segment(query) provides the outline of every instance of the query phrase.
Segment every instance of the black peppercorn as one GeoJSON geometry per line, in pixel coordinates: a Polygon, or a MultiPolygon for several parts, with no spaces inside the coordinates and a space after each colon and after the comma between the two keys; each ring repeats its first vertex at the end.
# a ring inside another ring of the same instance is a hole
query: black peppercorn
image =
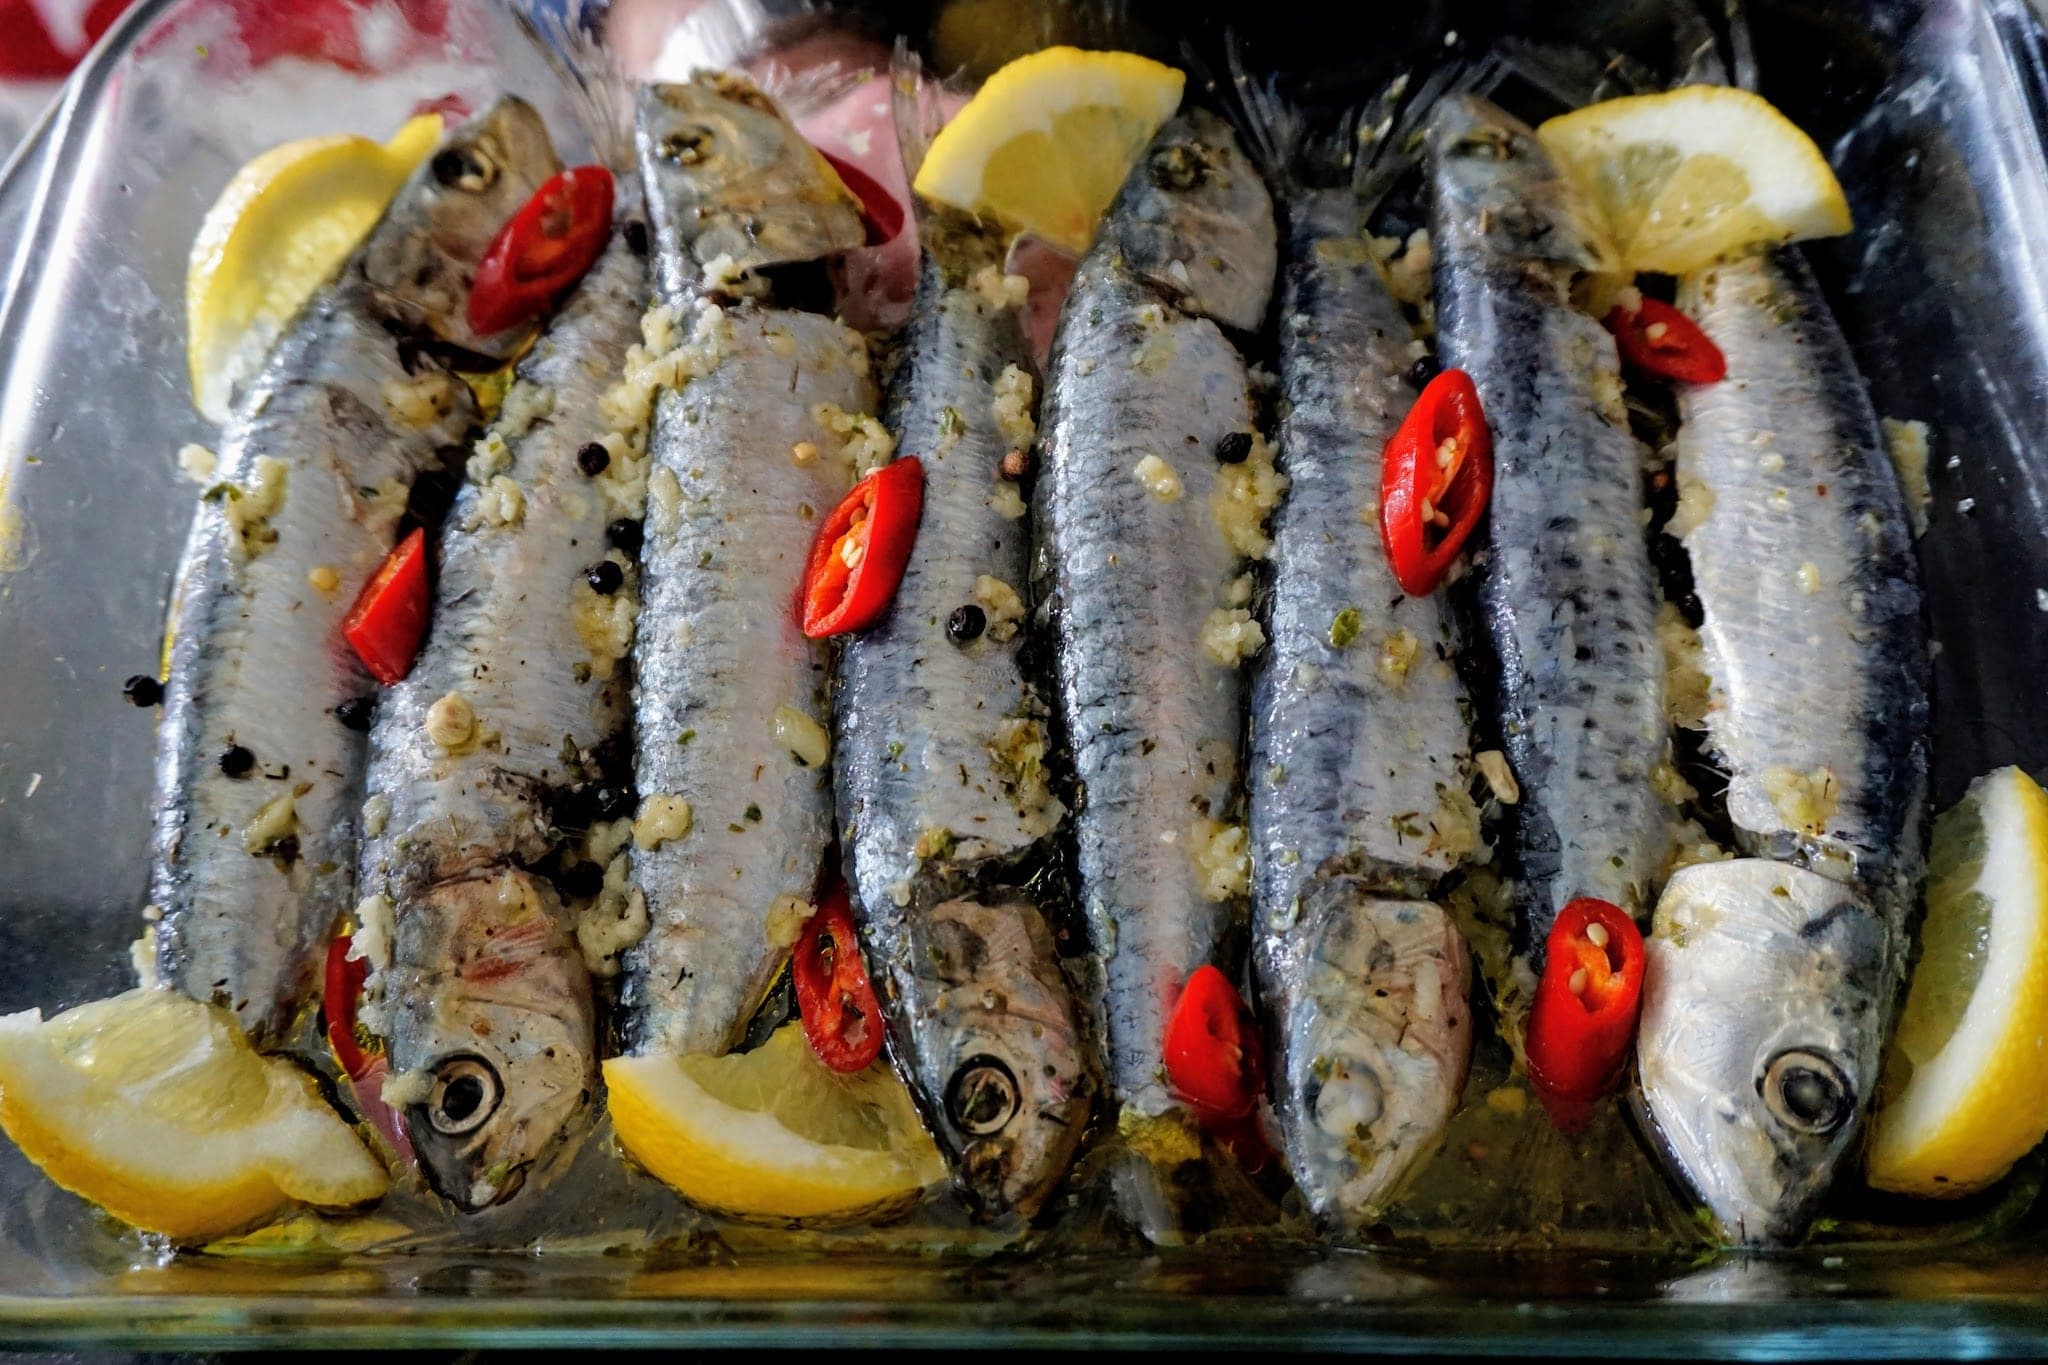
{"type": "Polygon", "coordinates": [[[222,751],[218,759],[219,767],[224,774],[232,778],[238,778],[244,776],[254,769],[255,757],[249,749],[239,744],[232,744],[222,751]]]}
{"type": "Polygon", "coordinates": [[[122,688],[124,696],[133,705],[139,708],[149,708],[159,704],[163,697],[163,687],[153,676],[137,674],[126,679],[122,688]]]}
{"type": "Polygon", "coordinates": [[[643,221],[636,219],[629,219],[624,227],[624,237],[629,250],[639,256],[645,256],[649,249],[649,239],[647,226],[643,221]]]}
{"type": "Polygon", "coordinates": [[[584,576],[591,589],[598,594],[608,596],[616,592],[623,584],[623,571],[617,563],[609,560],[603,560],[589,566],[585,571],[584,576]]]}
{"type": "Polygon", "coordinates": [[[1441,364],[1433,355],[1425,354],[1417,359],[1410,368],[1408,375],[1409,383],[1418,390],[1426,386],[1441,370],[1441,364]]]}
{"type": "Polygon", "coordinates": [[[596,862],[584,861],[572,865],[563,870],[558,879],[560,890],[570,897],[587,899],[597,895],[603,885],[603,870],[596,862]]]}
{"type": "Polygon", "coordinates": [[[580,470],[587,476],[594,477],[603,472],[608,466],[610,458],[608,449],[601,443],[593,441],[581,446],[577,453],[577,463],[580,470]]]}
{"type": "Polygon", "coordinates": [[[609,544],[623,553],[636,556],[644,544],[644,527],[642,522],[621,517],[607,524],[605,532],[609,544]]]}
{"type": "Polygon", "coordinates": [[[1228,433],[1218,440],[1215,449],[1215,458],[1220,462],[1226,464],[1235,464],[1243,462],[1250,454],[1252,447],[1252,437],[1248,432],[1237,431],[1228,433]]]}
{"type": "Polygon", "coordinates": [[[986,614],[979,606],[968,604],[957,608],[948,618],[946,629],[949,640],[958,645],[964,645],[979,637],[984,632],[987,623],[986,614]]]}
{"type": "Polygon", "coordinates": [[[369,696],[359,696],[345,699],[336,706],[334,714],[341,725],[352,731],[367,732],[370,728],[375,708],[375,699],[369,696]]]}

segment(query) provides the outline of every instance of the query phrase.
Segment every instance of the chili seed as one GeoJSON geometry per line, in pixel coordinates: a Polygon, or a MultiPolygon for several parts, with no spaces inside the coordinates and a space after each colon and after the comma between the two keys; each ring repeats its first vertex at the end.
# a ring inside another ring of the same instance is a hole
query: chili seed
{"type": "Polygon", "coordinates": [[[616,592],[623,584],[623,572],[619,565],[609,560],[603,560],[589,566],[584,573],[585,580],[594,592],[608,596],[616,592]]]}
{"type": "Polygon", "coordinates": [[[580,447],[576,456],[579,469],[587,476],[594,477],[603,472],[608,466],[610,458],[608,449],[602,443],[591,441],[580,447]]]}
{"type": "Polygon", "coordinates": [[[163,687],[153,676],[137,674],[125,679],[122,690],[124,695],[131,704],[139,708],[147,708],[159,705],[163,697],[163,687]]]}
{"type": "Polygon", "coordinates": [[[1410,368],[1407,376],[1410,384],[1418,390],[1424,387],[1441,372],[1441,363],[1432,355],[1424,355],[1416,360],[1410,368]]]}
{"type": "Polygon", "coordinates": [[[609,544],[623,553],[637,556],[644,543],[644,527],[642,522],[621,517],[607,524],[605,532],[609,544]]]}
{"type": "Polygon", "coordinates": [[[1575,970],[1567,982],[1569,988],[1574,995],[1582,995],[1587,988],[1590,979],[1588,971],[1583,967],[1575,970]]]}
{"type": "Polygon", "coordinates": [[[647,255],[649,248],[649,239],[647,226],[643,221],[636,219],[629,219],[625,225],[624,230],[625,241],[630,251],[639,256],[647,255]]]}
{"type": "Polygon", "coordinates": [[[1218,461],[1225,464],[1235,464],[1243,462],[1252,450],[1252,438],[1250,433],[1239,431],[1226,434],[1216,443],[1215,456],[1218,461]]]}
{"type": "Polygon", "coordinates": [[[986,613],[979,606],[968,604],[956,609],[948,618],[946,629],[949,640],[958,645],[964,645],[981,636],[987,625],[986,613]]]}
{"type": "Polygon", "coordinates": [[[559,887],[564,894],[577,898],[590,898],[598,894],[603,885],[603,870],[596,862],[584,861],[570,866],[563,871],[558,879],[559,887]]]}
{"type": "Polygon", "coordinates": [[[236,778],[244,776],[254,769],[255,761],[254,754],[247,748],[236,743],[224,749],[218,759],[219,767],[224,774],[232,778],[236,778]]]}
{"type": "Polygon", "coordinates": [[[375,699],[366,695],[345,699],[335,707],[335,715],[340,724],[351,731],[367,732],[370,728],[375,708],[375,699]]]}
{"type": "Polygon", "coordinates": [[[1602,924],[1595,922],[1587,925],[1585,932],[1586,937],[1594,946],[1603,948],[1607,946],[1610,938],[1609,930],[1602,924]]]}

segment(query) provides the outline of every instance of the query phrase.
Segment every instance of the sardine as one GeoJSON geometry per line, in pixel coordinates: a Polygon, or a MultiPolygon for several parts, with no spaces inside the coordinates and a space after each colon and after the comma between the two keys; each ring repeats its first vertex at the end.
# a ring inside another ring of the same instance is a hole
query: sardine
{"type": "Polygon", "coordinates": [[[383,696],[372,733],[359,921],[393,921],[384,943],[358,935],[372,959],[371,1000],[384,1016],[393,1074],[422,1077],[407,1123],[423,1171],[435,1188],[465,1210],[503,1201],[555,1166],[591,1109],[597,1086],[597,1029],[591,984],[570,918],[554,886],[534,869],[563,843],[556,816],[572,790],[606,780],[599,757],[624,731],[629,697],[625,667],[635,598],[632,556],[607,546],[607,523],[629,512],[643,438],[603,401],[620,377],[647,298],[646,262],[630,248],[623,225],[638,207],[627,194],[613,242],[518,370],[501,419],[478,445],[439,544],[439,576],[430,633],[408,677],[383,696]]]}
{"type": "Polygon", "coordinates": [[[827,647],[802,635],[794,610],[803,566],[819,524],[851,488],[856,465],[887,455],[863,336],[824,315],[776,307],[758,294],[769,282],[746,273],[829,257],[864,241],[856,205],[825,162],[759,92],[734,76],[700,77],[685,86],[654,86],[643,95],[638,136],[655,242],[657,284],[680,338],[654,418],[643,565],[643,608],[635,646],[636,775],[641,802],[630,869],[652,925],[630,957],[624,994],[631,1050],[722,1053],[737,1044],[781,969],[808,913],[832,835],[827,647]]]}
{"type": "Polygon", "coordinates": [[[1568,297],[1575,272],[1611,270],[1614,256],[1591,206],[1559,171],[1530,130],[1482,98],[1467,95],[1445,100],[1433,117],[1428,146],[1439,350],[1445,364],[1470,372],[1493,436],[1495,470],[1488,545],[1478,581],[1481,612],[1493,649],[1503,745],[1522,795],[1515,812],[1514,863],[1522,882],[1524,949],[1538,961],[1556,912],[1576,896],[1596,896],[1640,915],[1656,892],[1672,853],[1675,818],[1653,785],[1653,773],[1669,759],[1655,586],[1641,519],[1640,453],[1627,425],[1617,354],[1611,337],[1568,297]]]}
{"type": "Polygon", "coordinates": [[[170,670],[159,747],[151,899],[158,914],[158,974],[191,997],[227,1006],[260,1046],[281,1043],[312,992],[330,930],[352,906],[366,743],[337,719],[336,708],[375,689],[339,631],[357,593],[393,545],[413,479],[466,434],[475,413],[466,385],[432,357],[438,340],[476,351],[493,340],[469,336],[461,319],[471,273],[493,235],[559,165],[544,127],[530,106],[509,97],[453,134],[400,191],[382,221],[290,328],[229,421],[220,454],[221,481],[206,492],[183,557],[173,604],[170,670]]]}
{"type": "Polygon", "coordinates": [[[1796,1239],[1856,1135],[1872,1095],[1887,1021],[1903,976],[1905,907],[1919,869],[1928,712],[1928,652],[1907,511],[1875,412],[1840,333],[1802,260],[1784,251],[1714,267],[1682,282],[1680,304],[1719,345],[1729,364],[1725,381],[1681,389],[1676,531],[1687,549],[1701,611],[1700,660],[1710,688],[1705,724],[1712,759],[1727,774],[1726,809],[1742,859],[1690,868],[1659,904],[1639,1049],[1640,1104],[1680,1173],[1737,1242],[1796,1239]]]}
{"type": "Polygon", "coordinates": [[[924,502],[916,546],[887,616],[843,645],[836,710],[838,809],[850,885],[898,1057],[967,1198],[984,1214],[1032,1214],[1068,1167],[1085,1125],[1091,1092],[1077,1016],[1044,916],[1027,890],[1065,816],[1045,773],[1047,711],[1020,658],[1029,545],[1019,482],[1034,441],[1034,380],[1015,305],[1002,296],[1001,243],[966,221],[941,214],[924,225],[925,255],[913,319],[902,346],[886,416],[900,456],[916,456],[924,469],[924,502]]]}
{"type": "Polygon", "coordinates": [[[1290,486],[1273,524],[1270,644],[1255,668],[1250,753],[1255,962],[1275,1053],[1275,1105],[1290,1171],[1317,1216],[1353,1227],[1373,1218],[1403,1177],[1434,1150],[1462,1090],[1471,1044],[1468,953],[1455,924],[1428,897],[1442,876],[1485,851],[1471,794],[1470,702],[1453,666],[1454,628],[1443,595],[1407,598],[1392,573],[1377,522],[1382,451],[1413,402],[1411,331],[1368,249],[1360,200],[1350,187],[1292,193],[1280,328],[1281,462],[1290,486]]]}
{"type": "MultiPolygon", "coordinates": [[[[1201,965],[1227,961],[1226,938],[1249,878],[1239,767],[1245,693],[1241,661],[1263,638],[1251,614],[1248,563],[1269,549],[1262,523],[1284,484],[1256,427],[1247,362],[1220,326],[1255,328],[1264,318],[1277,251],[1269,195],[1222,121],[1197,111],[1171,120],[1140,159],[1079,270],[1063,311],[1048,372],[1037,508],[1039,599],[1046,606],[1055,647],[1059,711],[1079,782],[1075,821],[1079,891],[1102,976],[1099,1001],[1108,1083],[1127,1133],[1165,1121],[1186,1131],[1189,1116],[1164,1079],[1166,1022],[1189,976],[1201,965]]],[[[1175,1177],[1155,1164],[1133,1187],[1136,1217],[1154,1237],[1172,1237],[1179,1214],[1161,1201],[1175,1177]]],[[[1132,1142],[1134,1152],[1187,1151],[1186,1140],[1132,1142]]]]}

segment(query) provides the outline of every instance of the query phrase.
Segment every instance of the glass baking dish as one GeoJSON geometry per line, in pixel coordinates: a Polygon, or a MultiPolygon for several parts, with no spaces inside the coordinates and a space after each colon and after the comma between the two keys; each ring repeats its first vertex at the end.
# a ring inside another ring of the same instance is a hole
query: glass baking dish
{"type": "MultiPolygon", "coordinates": [[[[811,1236],[719,1225],[641,1188],[594,1142],[592,1185],[560,1216],[517,1222],[427,1220],[376,1241],[316,1221],[234,1253],[170,1256],[49,1185],[10,1145],[0,1143],[0,1342],[212,1347],[270,1342],[419,1346],[649,1344],[1275,1344],[1416,1352],[1959,1356],[2048,1350],[2048,1266],[2038,1156],[1991,1196],[1954,1208],[1841,1207],[1806,1249],[1772,1256],[1727,1256],[1702,1246],[1670,1194],[1642,1193],[1640,1152],[1575,1178],[1611,1177],[1626,1215],[1566,1230],[1477,1197],[1393,1220],[1370,1252],[1250,1235],[1164,1253],[1128,1244],[1078,1203],[1024,1248],[982,1243],[932,1220],[894,1231],[811,1236]]],[[[248,62],[236,21],[279,0],[144,0],[110,34],[0,180],[0,242],[10,243],[0,307],[0,1011],[60,1008],[126,988],[146,856],[150,720],[121,699],[120,679],[150,665],[193,496],[172,454],[214,435],[188,398],[181,313],[185,254],[205,207],[240,163],[283,138],[347,129],[382,136],[420,101],[518,91],[539,105],[574,160],[578,102],[542,43],[506,2],[369,4],[349,63],[248,62]]],[[[1988,767],[2048,765],[2048,466],[2032,443],[2048,384],[2047,34],[2021,0],[1756,0],[1748,14],[1764,90],[1830,149],[1857,211],[1858,233],[1813,253],[1885,415],[1929,422],[1935,436],[1933,528],[1921,543],[1937,650],[1934,801],[1945,806],[1988,767]]],[[[1311,4],[1134,3],[1069,11],[1033,0],[876,4],[830,14],[796,5],[662,0],[583,15],[637,67],[670,73],[836,35],[873,55],[897,32],[923,43],[968,9],[1007,41],[1071,38],[1176,56],[1236,30],[1252,56],[1338,103],[1428,44],[1564,38],[1654,56],[1672,28],[1663,0],[1593,0],[1564,20],[1518,4],[1420,2],[1361,27],[1311,4]]]]}

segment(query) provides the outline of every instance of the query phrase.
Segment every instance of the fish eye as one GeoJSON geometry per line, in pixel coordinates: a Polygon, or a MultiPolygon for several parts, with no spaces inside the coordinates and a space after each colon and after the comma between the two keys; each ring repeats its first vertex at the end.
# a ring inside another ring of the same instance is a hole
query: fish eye
{"type": "Polygon", "coordinates": [[[661,140],[658,150],[662,158],[683,166],[697,165],[708,158],[713,142],[713,136],[710,130],[699,125],[691,125],[669,134],[661,140]]]}
{"type": "Polygon", "coordinates": [[[948,1088],[946,1103],[947,1114],[955,1126],[970,1136],[983,1137],[996,1133],[1005,1127],[1021,1107],[1021,1092],[1009,1067],[998,1058],[983,1053],[963,1063],[948,1088]]]}
{"type": "Polygon", "coordinates": [[[1310,1100],[1310,1111],[1315,1117],[1317,1125],[1325,1134],[1341,1142],[1362,1134],[1385,1113],[1385,1092],[1379,1077],[1363,1067],[1341,1066],[1320,1082],[1310,1100]]]}
{"type": "Polygon", "coordinates": [[[1769,1061],[1758,1087],[1767,1108],[1779,1121],[1798,1131],[1815,1135],[1827,1135],[1845,1126],[1855,1110],[1854,1088],[1837,1063],[1813,1051],[1795,1048],[1780,1052],[1769,1061]]]}
{"type": "Polygon", "coordinates": [[[1148,164],[1148,176],[1157,188],[1170,191],[1185,191],[1200,186],[1206,175],[1206,169],[1200,157],[1193,148],[1179,144],[1172,144],[1155,151],[1148,164]]]}
{"type": "Polygon", "coordinates": [[[471,193],[481,192],[495,182],[498,172],[496,161],[479,147],[458,144],[438,151],[431,162],[432,173],[437,181],[445,187],[471,193]]]}
{"type": "Polygon", "coordinates": [[[476,1057],[464,1056],[450,1059],[437,1068],[427,1104],[427,1117],[434,1130],[443,1136],[461,1136],[476,1130],[495,1112],[502,1095],[502,1085],[496,1072],[489,1064],[476,1057]]]}

